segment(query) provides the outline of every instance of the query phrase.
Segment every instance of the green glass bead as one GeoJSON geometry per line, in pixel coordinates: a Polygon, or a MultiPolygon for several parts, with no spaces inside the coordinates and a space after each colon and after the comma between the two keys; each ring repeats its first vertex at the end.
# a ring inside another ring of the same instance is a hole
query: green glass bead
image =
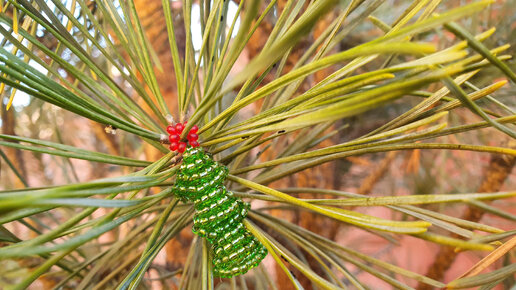
{"type": "Polygon", "coordinates": [[[214,161],[211,155],[199,147],[190,147],[183,153],[183,162],[180,167],[173,190],[174,194],[184,202],[190,201],[194,203],[195,213],[193,218],[194,224],[191,230],[196,234],[206,238],[210,243],[213,255],[213,272],[215,276],[229,278],[243,274],[260,264],[267,254],[267,250],[245,227],[242,223],[249,209],[249,204],[234,196],[232,192],[228,191],[223,184],[228,174],[228,168],[214,161]]]}

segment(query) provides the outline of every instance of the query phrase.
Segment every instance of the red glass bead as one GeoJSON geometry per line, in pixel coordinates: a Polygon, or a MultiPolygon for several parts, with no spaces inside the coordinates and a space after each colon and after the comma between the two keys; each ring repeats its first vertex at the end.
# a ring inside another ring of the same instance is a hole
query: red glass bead
{"type": "Polygon", "coordinates": [[[195,125],[191,128],[190,133],[197,133],[199,128],[197,127],[199,126],[195,125]]]}
{"type": "Polygon", "coordinates": [[[169,140],[171,143],[174,142],[178,142],[180,140],[180,136],[177,134],[173,134],[169,136],[169,140]]]}
{"type": "Polygon", "coordinates": [[[187,137],[188,140],[190,141],[194,141],[198,140],[198,135],[194,133],[189,133],[187,137]]]}
{"type": "Polygon", "coordinates": [[[170,134],[176,134],[176,131],[174,126],[170,125],[168,127],[167,125],[166,131],[170,134]]]}
{"type": "Polygon", "coordinates": [[[186,143],[184,142],[180,142],[177,149],[178,149],[178,152],[183,153],[186,149],[186,143]]]}
{"type": "Polygon", "coordinates": [[[177,142],[171,142],[170,146],[169,147],[170,150],[172,151],[176,151],[178,148],[179,143],[177,142]]]}
{"type": "Polygon", "coordinates": [[[199,145],[199,143],[198,142],[194,140],[195,141],[190,141],[190,145],[193,147],[198,147],[199,145]]]}
{"type": "Polygon", "coordinates": [[[176,132],[179,134],[181,134],[184,128],[183,124],[179,123],[177,123],[175,127],[176,132]]]}

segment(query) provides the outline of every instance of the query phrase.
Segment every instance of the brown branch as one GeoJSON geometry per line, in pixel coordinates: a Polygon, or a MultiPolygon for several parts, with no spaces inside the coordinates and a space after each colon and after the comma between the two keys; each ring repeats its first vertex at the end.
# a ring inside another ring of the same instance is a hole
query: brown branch
{"type": "Polygon", "coordinates": [[[367,195],[370,194],[375,185],[382,179],[387,172],[392,162],[397,155],[397,151],[389,151],[386,156],[380,163],[373,172],[364,179],[358,191],[359,194],[367,195]]]}
{"type": "MultiPolygon", "coordinates": [[[[477,192],[495,192],[500,190],[504,182],[511,172],[516,162],[516,157],[505,155],[493,155],[489,164],[485,171],[483,180],[477,192]]],[[[458,254],[453,247],[441,246],[434,262],[429,268],[426,275],[428,277],[439,281],[443,279],[445,273],[450,268],[458,254]]],[[[478,222],[482,217],[484,213],[482,210],[472,206],[468,206],[461,218],[469,221],[478,222]]],[[[420,283],[416,289],[422,290],[433,289],[430,285],[420,283]]],[[[453,237],[458,238],[459,236],[454,234],[453,237]]],[[[510,147],[516,147],[512,143],[510,147]]]]}
{"type": "MultiPolygon", "coordinates": [[[[3,149],[6,155],[9,159],[13,165],[23,177],[26,177],[27,175],[26,169],[24,165],[25,163],[23,157],[22,151],[14,148],[7,147],[3,149]]],[[[15,126],[16,122],[15,115],[15,110],[12,108],[6,112],[5,105],[2,105],[1,108],[2,112],[1,116],[2,122],[2,133],[9,135],[15,135],[15,126]]],[[[25,187],[19,179],[15,177],[13,186],[16,188],[23,188],[25,187]]],[[[17,143],[19,142],[13,141],[11,141],[17,143]]]]}

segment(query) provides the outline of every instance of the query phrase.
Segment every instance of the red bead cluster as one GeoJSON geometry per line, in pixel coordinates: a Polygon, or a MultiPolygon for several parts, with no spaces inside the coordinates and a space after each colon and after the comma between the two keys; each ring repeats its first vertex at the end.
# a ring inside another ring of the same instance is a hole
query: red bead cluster
{"type": "MultiPolygon", "coordinates": [[[[179,139],[184,129],[187,122],[183,123],[178,123],[174,126],[175,125],[169,125],[166,130],[170,134],[169,137],[170,144],[169,148],[172,152],[177,150],[179,153],[183,153],[186,150],[187,144],[179,139]]],[[[193,147],[199,147],[198,139],[198,135],[196,134],[198,131],[198,126],[194,125],[189,132],[187,136],[188,142],[193,147]]]]}

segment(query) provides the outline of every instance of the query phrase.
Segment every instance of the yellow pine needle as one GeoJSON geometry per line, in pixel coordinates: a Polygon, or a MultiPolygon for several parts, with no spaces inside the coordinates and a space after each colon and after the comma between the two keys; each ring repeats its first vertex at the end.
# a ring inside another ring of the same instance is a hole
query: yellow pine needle
{"type": "MultiPolygon", "coordinates": [[[[14,33],[18,34],[18,20],[17,11],[16,7],[13,7],[13,29],[14,33]]],[[[16,1],[15,2],[16,4],[16,1]]]]}
{"type": "Polygon", "coordinates": [[[97,77],[96,73],[92,70],[90,70],[92,76],[95,81],[97,81],[97,77]]]}
{"type": "Polygon", "coordinates": [[[14,98],[15,95],[17,90],[16,88],[12,88],[11,95],[8,102],[6,106],[6,110],[9,110],[13,102],[14,98]]]}
{"type": "Polygon", "coordinates": [[[505,255],[510,251],[516,247],[516,236],[503,244],[488,255],[476,264],[466,272],[458,278],[470,277],[477,275],[490,266],[496,261],[501,258],[505,255]]]}
{"type": "MultiPolygon", "coordinates": [[[[73,22],[70,20],[68,20],[66,29],[69,33],[73,27],[73,22]]],[[[72,15],[75,13],[76,5],[76,1],[74,1],[76,0],[72,1],[72,5],[70,11],[72,15]]]]}
{"type": "Polygon", "coordinates": [[[73,23],[70,21],[68,21],[67,26],[67,28],[66,28],[68,32],[70,32],[73,26],[73,23]]]}
{"type": "MultiPolygon", "coordinates": [[[[13,88],[8,102],[6,106],[6,110],[9,110],[12,105],[17,89],[13,88]]],[[[32,19],[30,18],[26,18],[22,25],[23,30],[27,30],[32,23],[32,19]]],[[[14,27],[16,26],[16,33],[18,30],[18,21],[14,21],[15,17],[14,16],[16,12],[15,11],[13,14],[13,30],[15,29],[14,27]]],[[[1,84],[0,85],[0,95],[2,94],[5,88],[5,84],[3,83],[1,84]]],[[[14,47],[12,50],[12,54],[14,55],[18,52],[18,48],[14,47]]],[[[18,35],[17,39],[21,42],[24,38],[22,35],[18,35]]],[[[27,63],[29,62],[29,58],[26,54],[24,57],[24,61],[27,63]]],[[[33,24],[32,35],[35,31],[35,27],[33,24]]],[[[30,49],[33,45],[29,43],[28,48],[30,49]]],[[[16,11],[16,9],[12,10],[16,11]]]]}

